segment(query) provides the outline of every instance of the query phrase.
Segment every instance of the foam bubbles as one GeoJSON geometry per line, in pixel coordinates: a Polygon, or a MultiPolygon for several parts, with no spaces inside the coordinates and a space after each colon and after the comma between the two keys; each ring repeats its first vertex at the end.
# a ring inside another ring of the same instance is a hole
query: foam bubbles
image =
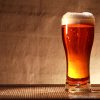
{"type": "Polygon", "coordinates": [[[86,24],[90,24],[94,25],[95,23],[95,19],[92,13],[86,12],[79,13],[73,12],[69,12],[63,15],[61,24],[63,25],[74,24],[80,24],[78,23],[86,24]]]}

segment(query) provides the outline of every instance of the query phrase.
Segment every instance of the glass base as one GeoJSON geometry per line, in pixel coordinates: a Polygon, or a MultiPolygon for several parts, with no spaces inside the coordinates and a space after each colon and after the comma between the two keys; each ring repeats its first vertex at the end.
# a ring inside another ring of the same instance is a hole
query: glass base
{"type": "Polygon", "coordinates": [[[90,85],[90,83],[84,84],[79,84],[71,85],[67,83],[66,82],[65,90],[70,93],[82,92],[87,93],[91,92],[90,85]]]}

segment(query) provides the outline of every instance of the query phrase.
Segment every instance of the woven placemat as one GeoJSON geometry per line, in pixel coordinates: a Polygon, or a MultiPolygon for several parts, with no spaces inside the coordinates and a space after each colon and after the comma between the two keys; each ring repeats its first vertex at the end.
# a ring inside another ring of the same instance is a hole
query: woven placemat
{"type": "Polygon", "coordinates": [[[100,98],[100,85],[91,85],[92,89],[92,92],[90,93],[76,93],[72,94],[65,91],[65,85],[63,84],[41,84],[43,85],[37,84],[39,85],[1,85],[0,88],[0,99],[33,99],[31,98],[38,99],[66,99],[71,98],[69,99],[76,98],[87,98],[85,99],[92,98],[100,98]]]}

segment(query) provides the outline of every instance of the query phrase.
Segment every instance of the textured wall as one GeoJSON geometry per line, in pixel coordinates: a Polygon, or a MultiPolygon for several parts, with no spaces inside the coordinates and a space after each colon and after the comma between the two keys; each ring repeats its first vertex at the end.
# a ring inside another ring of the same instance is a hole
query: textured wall
{"type": "Polygon", "coordinates": [[[96,19],[96,23],[95,38],[93,47],[92,52],[90,68],[91,68],[91,82],[94,83],[100,83],[100,71],[100,67],[99,69],[100,63],[99,59],[100,53],[100,30],[99,26],[100,22],[99,16],[100,18],[100,12],[99,14],[100,8],[100,0],[0,0],[0,83],[9,84],[34,84],[47,83],[45,84],[52,83],[65,83],[66,62],[65,57],[62,41],[61,32],[61,18],[63,14],[69,11],[78,11],[76,12],[87,11],[91,12],[95,15],[96,19]]]}

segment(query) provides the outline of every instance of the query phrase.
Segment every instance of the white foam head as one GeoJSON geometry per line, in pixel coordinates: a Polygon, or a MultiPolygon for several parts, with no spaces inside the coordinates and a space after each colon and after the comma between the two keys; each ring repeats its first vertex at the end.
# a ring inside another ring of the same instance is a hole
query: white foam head
{"type": "Polygon", "coordinates": [[[95,23],[95,19],[92,13],[86,12],[79,13],[73,12],[69,12],[63,15],[61,24],[63,25],[74,24],[80,24],[78,23],[86,24],[90,24],[94,25],[95,23]]]}

